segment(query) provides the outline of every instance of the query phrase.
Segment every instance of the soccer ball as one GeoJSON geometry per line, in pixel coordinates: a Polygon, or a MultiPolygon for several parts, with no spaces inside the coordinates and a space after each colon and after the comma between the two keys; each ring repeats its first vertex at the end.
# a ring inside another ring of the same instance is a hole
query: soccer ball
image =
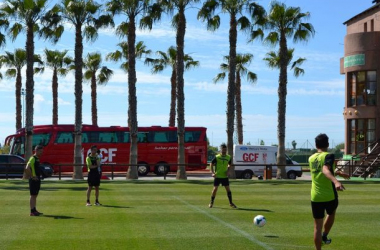
{"type": "Polygon", "coordinates": [[[256,215],[258,216],[254,217],[253,221],[254,225],[259,226],[257,227],[262,227],[266,224],[266,220],[264,216],[262,215],[256,215]]]}

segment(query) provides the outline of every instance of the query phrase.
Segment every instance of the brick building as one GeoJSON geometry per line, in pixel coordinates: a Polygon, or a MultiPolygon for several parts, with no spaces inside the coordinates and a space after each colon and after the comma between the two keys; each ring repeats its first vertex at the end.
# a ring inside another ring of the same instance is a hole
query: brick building
{"type": "Polygon", "coordinates": [[[344,57],[340,61],[340,73],[345,75],[345,106],[343,112],[345,123],[345,154],[352,155],[362,155],[369,154],[380,138],[380,96],[379,92],[380,88],[380,0],[374,0],[374,5],[346,21],[344,24],[347,28],[347,33],[344,39],[344,57]]]}

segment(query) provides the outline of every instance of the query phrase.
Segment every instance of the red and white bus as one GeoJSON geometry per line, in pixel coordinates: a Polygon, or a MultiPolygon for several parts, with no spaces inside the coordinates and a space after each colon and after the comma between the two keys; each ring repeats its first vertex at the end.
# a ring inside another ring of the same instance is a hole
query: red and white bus
{"type": "MultiPolygon", "coordinates": [[[[177,127],[170,127],[153,126],[151,127],[138,127],[138,164],[144,164],[138,167],[138,171],[140,175],[145,175],[151,172],[161,175],[165,174],[170,171],[177,171],[177,166],[169,164],[176,164],[178,159],[177,140],[177,127]]],[[[91,145],[96,145],[100,150],[102,155],[103,171],[111,171],[110,164],[115,164],[114,171],[125,171],[126,168],[118,164],[129,164],[130,140],[129,128],[117,126],[105,127],[101,127],[89,125],[82,125],[82,156],[84,160],[90,150],[91,145]]],[[[54,164],[69,164],[61,167],[61,172],[72,172],[73,168],[68,165],[73,164],[74,144],[74,137],[73,135],[74,125],[41,125],[34,126],[33,135],[33,146],[40,145],[44,146],[44,153],[40,160],[42,164],[52,165],[55,173],[59,171],[59,167],[54,164]]],[[[185,127],[185,160],[188,165],[185,170],[205,169],[207,162],[207,145],[206,128],[202,127],[185,127]]],[[[10,145],[10,154],[24,155],[25,130],[21,129],[14,135],[8,136],[5,140],[5,145],[10,145]]]]}

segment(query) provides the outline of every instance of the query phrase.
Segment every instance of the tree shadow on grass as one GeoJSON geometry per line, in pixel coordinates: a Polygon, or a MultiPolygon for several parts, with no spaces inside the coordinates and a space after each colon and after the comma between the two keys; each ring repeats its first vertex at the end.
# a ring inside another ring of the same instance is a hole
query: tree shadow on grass
{"type": "Polygon", "coordinates": [[[82,218],[74,217],[70,216],[60,215],[44,215],[46,214],[42,215],[41,217],[44,217],[56,219],[84,219],[82,218]]]}

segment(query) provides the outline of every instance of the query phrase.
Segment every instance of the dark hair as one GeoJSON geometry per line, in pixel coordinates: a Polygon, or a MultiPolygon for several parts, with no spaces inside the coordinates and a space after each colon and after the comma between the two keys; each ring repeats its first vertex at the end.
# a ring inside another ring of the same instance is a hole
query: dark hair
{"type": "Polygon", "coordinates": [[[328,136],[326,134],[322,134],[322,133],[318,135],[315,139],[315,144],[318,149],[327,148],[328,148],[329,144],[328,140],[329,140],[328,136]]]}
{"type": "Polygon", "coordinates": [[[227,148],[227,145],[224,143],[223,142],[220,146],[220,148],[227,148]]]}
{"type": "Polygon", "coordinates": [[[91,150],[95,148],[97,148],[97,146],[96,145],[92,145],[91,148],[91,150]]]}
{"type": "Polygon", "coordinates": [[[35,151],[42,149],[43,149],[43,146],[42,145],[38,145],[36,146],[35,147],[35,151]]]}
{"type": "Polygon", "coordinates": [[[100,154],[100,150],[98,148],[97,153],[100,154]]]}

